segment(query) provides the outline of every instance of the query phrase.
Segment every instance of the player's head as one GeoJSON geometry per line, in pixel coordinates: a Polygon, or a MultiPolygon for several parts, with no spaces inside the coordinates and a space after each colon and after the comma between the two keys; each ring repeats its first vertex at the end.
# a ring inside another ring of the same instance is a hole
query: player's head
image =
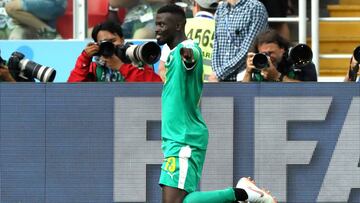
{"type": "Polygon", "coordinates": [[[156,19],[156,30],[155,30],[157,42],[161,45],[166,44],[172,43],[177,36],[184,34],[184,29],[186,22],[186,18],[184,10],[180,7],[176,5],[172,4],[170,4],[160,8],[157,12],[156,19]]]}

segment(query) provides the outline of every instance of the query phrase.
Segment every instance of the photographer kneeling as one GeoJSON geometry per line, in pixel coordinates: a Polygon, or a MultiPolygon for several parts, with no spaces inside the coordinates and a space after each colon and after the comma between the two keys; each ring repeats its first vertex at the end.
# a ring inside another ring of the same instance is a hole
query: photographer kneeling
{"type": "Polygon", "coordinates": [[[108,47],[110,41],[115,46],[120,46],[124,44],[124,40],[120,24],[112,22],[105,22],[95,26],[92,32],[92,37],[95,42],[89,43],[81,54],[77,59],[75,68],[72,70],[67,82],[92,82],[96,81],[111,82],[162,82],[161,78],[154,72],[153,68],[145,64],[141,68],[120,59],[117,54],[116,50],[109,54],[108,47]],[[92,57],[98,55],[94,63],[92,61],[92,57]],[[104,50],[99,47],[106,45],[105,50],[104,50]]]}
{"type": "Polygon", "coordinates": [[[311,49],[305,45],[299,45],[290,50],[290,43],[273,30],[267,30],[256,37],[253,47],[253,52],[249,52],[247,58],[245,74],[242,81],[243,82],[259,81],[286,82],[316,81],[317,81],[317,75],[315,65],[311,62],[312,56],[311,49]]]}

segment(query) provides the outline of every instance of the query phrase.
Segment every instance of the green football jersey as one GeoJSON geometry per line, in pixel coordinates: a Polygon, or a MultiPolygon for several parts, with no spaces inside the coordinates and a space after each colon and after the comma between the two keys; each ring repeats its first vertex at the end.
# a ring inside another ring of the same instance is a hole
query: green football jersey
{"type": "Polygon", "coordinates": [[[197,43],[190,40],[186,40],[176,46],[170,53],[165,64],[166,72],[166,77],[162,94],[162,137],[185,145],[188,145],[202,149],[206,149],[208,142],[208,130],[200,111],[200,99],[202,94],[203,82],[203,70],[202,53],[197,43]],[[194,66],[190,68],[186,67],[181,57],[180,53],[181,47],[192,48],[196,62],[194,66]]]}

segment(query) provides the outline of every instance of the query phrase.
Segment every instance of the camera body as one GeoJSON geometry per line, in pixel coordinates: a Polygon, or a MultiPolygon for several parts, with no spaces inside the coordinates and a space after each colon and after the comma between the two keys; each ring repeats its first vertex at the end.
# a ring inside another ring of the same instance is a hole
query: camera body
{"type": "Polygon", "coordinates": [[[158,44],[152,41],[144,43],[139,45],[135,45],[128,43],[121,45],[116,46],[112,42],[108,41],[101,41],[99,44],[99,51],[96,55],[104,56],[105,57],[110,57],[114,54],[120,58],[124,63],[132,63],[138,66],[142,66],[144,64],[155,64],[160,58],[161,50],[158,44]]]}
{"type": "MultiPolygon", "coordinates": [[[[295,64],[293,65],[297,68],[301,68],[305,66],[310,63],[311,63],[313,56],[313,54],[311,48],[305,44],[299,44],[294,47],[289,49],[289,50],[284,56],[286,60],[290,63],[295,64]]],[[[261,69],[269,67],[268,59],[268,55],[265,53],[256,53],[253,59],[253,63],[256,68],[261,70],[261,69]]],[[[360,53],[360,48],[359,51],[360,53]]]]}
{"type": "Polygon", "coordinates": [[[34,78],[35,78],[42,82],[53,82],[55,78],[56,74],[56,70],[52,68],[45,66],[42,65],[30,60],[25,58],[24,54],[23,54],[19,52],[13,52],[10,57],[8,63],[8,67],[11,74],[17,82],[18,81],[23,82],[28,81],[35,82],[34,78]]]}
{"type": "Polygon", "coordinates": [[[98,56],[111,57],[115,52],[115,47],[113,43],[113,42],[106,40],[104,40],[97,43],[99,45],[99,49],[98,53],[94,54],[98,56]]]}

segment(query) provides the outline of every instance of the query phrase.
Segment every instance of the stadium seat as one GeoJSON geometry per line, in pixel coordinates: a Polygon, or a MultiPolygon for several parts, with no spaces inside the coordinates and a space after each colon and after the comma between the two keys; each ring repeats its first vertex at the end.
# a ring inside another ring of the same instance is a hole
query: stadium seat
{"type": "Polygon", "coordinates": [[[63,16],[59,17],[57,20],[57,26],[56,28],[62,38],[67,39],[72,38],[73,32],[73,18],[73,0],[68,0],[66,10],[63,16]]]}

